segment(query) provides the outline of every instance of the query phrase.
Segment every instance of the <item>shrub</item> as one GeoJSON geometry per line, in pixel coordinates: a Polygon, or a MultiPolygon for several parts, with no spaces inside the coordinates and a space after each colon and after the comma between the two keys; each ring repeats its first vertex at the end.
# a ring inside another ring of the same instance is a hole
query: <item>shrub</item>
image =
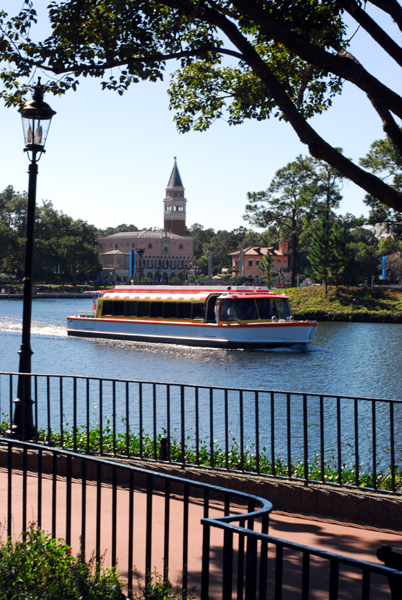
{"type": "Polygon", "coordinates": [[[248,278],[248,277],[241,275],[235,275],[231,280],[231,284],[237,286],[241,286],[250,285],[250,281],[248,278]]]}
{"type": "Polygon", "coordinates": [[[71,553],[71,548],[62,540],[53,538],[38,528],[33,522],[19,540],[14,543],[10,540],[0,544],[0,596],[5,599],[44,600],[78,600],[84,598],[88,600],[120,600],[125,598],[122,592],[119,576],[114,568],[107,569],[96,563],[93,556],[88,563],[84,562],[80,554],[75,559],[71,553]]]}
{"type": "Polygon", "coordinates": [[[139,591],[132,597],[136,600],[195,600],[195,596],[190,595],[194,593],[194,588],[190,589],[188,594],[183,594],[179,583],[174,587],[168,580],[164,581],[162,575],[155,570],[150,574],[148,583],[144,584],[143,579],[138,571],[133,571],[137,579],[138,589],[139,591]]]}

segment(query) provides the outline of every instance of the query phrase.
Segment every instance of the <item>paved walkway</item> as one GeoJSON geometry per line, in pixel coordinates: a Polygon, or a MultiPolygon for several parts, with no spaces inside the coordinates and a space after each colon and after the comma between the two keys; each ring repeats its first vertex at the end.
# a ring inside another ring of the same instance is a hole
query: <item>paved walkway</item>
{"type": "MultiPolygon", "coordinates": [[[[322,519],[274,511],[270,518],[269,533],[276,537],[379,564],[376,558],[376,549],[383,543],[402,550],[402,533],[358,526],[322,519]]],[[[189,506],[189,534],[188,561],[189,587],[196,586],[195,596],[199,596],[202,547],[202,526],[203,508],[201,500],[193,499],[189,506]]],[[[183,538],[183,500],[172,495],[169,506],[169,577],[174,584],[181,573],[183,538]]],[[[145,569],[146,519],[147,501],[145,492],[137,489],[134,493],[134,526],[132,534],[134,541],[134,565],[143,573],[145,569]]],[[[127,573],[129,491],[123,487],[117,491],[117,554],[119,569],[124,577],[127,573]]],[[[152,501],[152,564],[159,573],[163,571],[165,500],[163,494],[154,494],[152,501]]],[[[110,485],[104,484],[101,489],[101,552],[105,553],[105,565],[110,565],[112,540],[112,490],[110,485]]],[[[214,530],[211,536],[211,599],[220,597],[221,586],[222,532],[214,530]]],[[[96,545],[96,508],[97,488],[95,483],[87,482],[86,490],[87,504],[86,518],[87,524],[86,553],[88,558],[96,545]]],[[[79,481],[73,480],[71,500],[71,543],[74,553],[79,551],[79,538],[81,531],[81,486],[79,481]]],[[[17,471],[12,476],[12,529],[14,540],[20,534],[22,526],[22,473],[17,471]]],[[[58,477],[56,489],[56,536],[64,538],[66,534],[66,483],[64,477],[58,477]]],[[[52,477],[43,474],[42,487],[42,530],[52,531],[51,507],[52,489],[52,477]]],[[[30,473],[27,478],[27,496],[28,520],[37,521],[37,501],[38,491],[36,474],[30,473]]],[[[293,570],[292,577],[285,581],[283,600],[295,597],[294,592],[301,589],[295,557],[290,552],[286,559],[293,570]]],[[[0,467],[0,521],[4,527],[6,523],[7,509],[7,471],[0,467]]],[[[352,584],[357,577],[349,572],[345,577],[344,589],[340,593],[340,598],[356,600],[356,588],[352,584]]],[[[372,581],[375,591],[372,599],[390,598],[387,583],[372,581]]],[[[314,580],[314,568],[318,566],[319,577],[313,587],[325,587],[325,581],[318,581],[322,574],[320,565],[312,560],[312,584],[314,580]]],[[[210,516],[222,515],[223,507],[221,503],[216,502],[211,505],[210,516]]],[[[316,595],[312,594],[311,599],[329,597],[318,590],[316,595]]],[[[269,565],[273,565],[274,553],[270,550],[269,565]]]]}

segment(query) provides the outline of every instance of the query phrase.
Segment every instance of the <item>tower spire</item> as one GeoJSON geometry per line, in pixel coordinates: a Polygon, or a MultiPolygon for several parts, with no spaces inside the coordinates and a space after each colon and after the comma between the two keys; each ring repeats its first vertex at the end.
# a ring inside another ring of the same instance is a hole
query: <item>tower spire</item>
{"type": "Polygon", "coordinates": [[[174,156],[174,163],[173,167],[166,190],[166,196],[164,200],[164,230],[181,236],[185,236],[186,206],[186,200],[184,197],[184,189],[177,164],[177,160],[174,156]]]}
{"type": "Polygon", "coordinates": [[[175,156],[174,159],[174,164],[170,178],[168,183],[167,188],[183,188],[184,191],[184,189],[180,175],[177,165],[177,160],[175,156]]]}

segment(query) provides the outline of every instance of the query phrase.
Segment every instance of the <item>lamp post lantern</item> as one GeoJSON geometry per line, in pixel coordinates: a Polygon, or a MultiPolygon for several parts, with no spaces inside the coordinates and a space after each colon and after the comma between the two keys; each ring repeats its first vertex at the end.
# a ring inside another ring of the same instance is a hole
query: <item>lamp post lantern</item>
{"type": "Polygon", "coordinates": [[[23,297],[22,343],[19,352],[20,358],[17,397],[14,401],[14,413],[11,426],[7,432],[8,437],[23,440],[35,438],[35,426],[33,420],[31,389],[31,357],[33,353],[30,346],[31,328],[32,288],[34,237],[36,194],[36,184],[38,169],[37,163],[45,151],[45,145],[52,117],[56,114],[43,99],[43,88],[38,77],[38,82],[34,89],[33,98],[25,103],[20,110],[22,120],[25,144],[24,152],[27,152],[30,163],[28,171],[29,175],[27,210],[27,224],[23,297]]]}

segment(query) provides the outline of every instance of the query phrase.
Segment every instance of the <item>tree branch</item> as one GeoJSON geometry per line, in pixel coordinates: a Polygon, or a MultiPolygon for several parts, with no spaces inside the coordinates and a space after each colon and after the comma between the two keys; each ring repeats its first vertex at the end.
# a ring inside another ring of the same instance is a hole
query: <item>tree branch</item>
{"type": "Polygon", "coordinates": [[[367,0],[372,4],[376,6],[391,16],[401,30],[402,32],[402,8],[397,0],[367,0]]]}
{"type": "MultiPolygon", "coordinates": [[[[401,153],[402,155],[402,131],[398,126],[389,110],[385,107],[374,97],[370,94],[366,94],[371,103],[383,122],[383,130],[389,136],[391,140],[401,153]]],[[[349,58],[359,64],[358,60],[350,53],[340,46],[335,48],[340,53],[347,54],[349,58]]]]}
{"type": "Polygon", "coordinates": [[[369,34],[401,67],[402,65],[402,49],[378,24],[354,1],[352,1],[349,6],[346,6],[346,10],[369,34]]]}
{"type": "Polygon", "coordinates": [[[369,98],[374,108],[380,117],[383,123],[383,130],[388,136],[399,152],[402,156],[402,133],[400,128],[395,121],[392,115],[388,110],[371,98],[369,98]]]}
{"type": "Polygon", "coordinates": [[[303,101],[303,99],[304,93],[308,84],[312,76],[314,69],[314,65],[310,64],[306,70],[303,74],[300,86],[298,90],[297,97],[297,106],[300,107],[303,101]]]}
{"type": "Polygon", "coordinates": [[[208,52],[219,53],[235,57],[240,60],[243,58],[241,54],[232,50],[217,47],[212,44],[206,44],[196,49],[168,54],[158,54],[147,56],[127,58],[123,60],[117,60],[100,64],[84,65],[80,65],[63,68],[59,68],[56,66],[45,65],[38,61],[26,59],[26,63],[33,67],[39,68],[57,75],[61,75],[69,73],[74,73],[76,77],[77,75],[93,71],[102,71],[113,68],[144,63],[148,64],[183,58],[200,56],[208,52]]]}
{"type": "Polygon", "coordinates": [[[376,98],[381,98],[383,102],[393,113],[402,118],[402,101],[401,97],[369,73],[360,65],[351,60],[346,56],[335,55],[314,44],[308,42],[293,32],[287,29],[258,4],[249,0],[233,0],[233,4],[242,13],[246,15],[266,33],[273,39],[283,44],[291,51],[310,64],[332,73],[351,82],[365,92],[376,98]]]}
{"type": "Polygon", "coordinates": [[[204,16],[210,23],[219,27],[243,55],[243,59],[254,71],[264,84],[274,100],[292,126],[301,141],[307,145],[312,156],[328,163],[341,172],[352,181],[386,205],[398,211],[402,211],[402,194],[398,192],[386,184],[380,179],[356,165],[336,150],[322,138],[318,134],[307,122],[290,99],[279,81],[271,70],[254,49],[250,42],[244,37],[234,24],[221,14],[211,10],[205,9],[204,16]]]}

